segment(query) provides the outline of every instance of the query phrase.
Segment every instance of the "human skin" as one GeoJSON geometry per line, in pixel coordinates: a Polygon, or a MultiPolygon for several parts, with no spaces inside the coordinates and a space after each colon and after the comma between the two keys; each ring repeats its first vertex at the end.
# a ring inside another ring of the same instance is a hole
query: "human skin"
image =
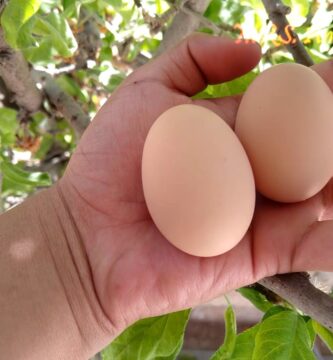
{"type": "MultiPolygon", "coordinates": [[[[244,42],[236,43],[232,40],[196,34],[191,36],[176,47],[132,73],[114,93],[98,113],[84,134],[71,160],[63,177],[56,186],[44,192],[44,199],[60,203],[52,217],[61,212],[57,220],[61,225],[64,220],[63,209],[67,210],[69,221],[61,228],[66,238],[73,239],[69,233],[73,229],[77,229],[72,243],[82,244],[84,252],[77,257],[85,259],[91,276],[83,277],[83,285],[93,291],[91,306],[107,324],[93,323],[96,328],[103,328],[102,334],[103,340],[98,342],[88,339],[91,356],[129,325],[139,319],[191,307],[234,289],[254,282],[264,277],[281,273],[312,270],[333,271],[332,249],[333,219],[333,182],[329,183],[321,193],[306,201],[295,204],[280,204],[258,197],[255,214],[251,227],[241,242],[228,253],[211,258],[201,258],[188,255],[175,248],[159,233],[148,212],[144,199],[141,180],[141,159],[144,142],[150,127],[159,115],[170,107],[181,104],[196,104],[207,107],[219,115],[233,128],[240,96],[218,99],[192,100],[191,96],[204,89],[207,84],[219,83],[233,79],[252,69],[260,59],[260,49],[257,44],[244,42]]],[[[333,66],[331,61],[313,67],[333,90],[333,66]]],[[[0,233],[6,226],[0,216],[0,233]]],[[[11,303],[11,308],[19,307],[20,303],[11,303]]],[[[79,326],[87,326],[78,320],[79,326]]],[[[43,203],[38,211],[43,212],[43,203]]],[[[15,208],[12,213],[15,219],[15,208]]]]}

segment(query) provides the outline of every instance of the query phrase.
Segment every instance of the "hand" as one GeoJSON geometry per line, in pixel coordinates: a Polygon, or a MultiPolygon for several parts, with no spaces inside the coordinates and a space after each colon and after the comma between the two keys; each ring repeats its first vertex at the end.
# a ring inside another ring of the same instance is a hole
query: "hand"
{"type": "MultiPolygon", "coordinates": [[[[331,252],[333,245],[329,238],[329,233],[333,233],[333,226],[330,222],[319,226],[317,221],[333,203],[332,193],[333,187],[328,186],[322,193],[304,203],[284,205],[261,199],[258,204],[253,224],[244,238],[234,249],[223,255],[212,258],[201,258],[188,255],[173,247],[159,232],[150,218],[143,196],[140,167],[144,141],[151,125],[162,112],[177,104],[194,103],[209,108],[233,126],[240,97],[204,100],[191,100],[191,96],[204,89],[206,85],[231,80],[247,72],[256,65],[260,57],[260,50],[257,44],[244,42],[237,44],[230,40],[203,35],[194,35],[175,48],[139,69],[129,76],[97,115],[83,137],[60,184],[78,227],[88,255],[95,287],[100,304],[118,333],[137,319],[190,307],[233,289],[254,282],[263,277],[279,273],[314,269],[333,270],[331,252]]],[[[326,79],[333,71],[326,65],[317,68],[326,79]]]]}

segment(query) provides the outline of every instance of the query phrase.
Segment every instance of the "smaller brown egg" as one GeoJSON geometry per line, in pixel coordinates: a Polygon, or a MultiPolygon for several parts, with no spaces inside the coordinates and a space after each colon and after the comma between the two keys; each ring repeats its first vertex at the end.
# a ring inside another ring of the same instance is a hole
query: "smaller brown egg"
{"type": "Polygon", "coordinates": [[[142,176],[144,195],[151,216],[158,229],[177,248],[192,255],[207,257],[219,255],[233,248],[243,237],[251,223],[255,202],[255,189],[253,176],[249,161],[244,150],[234,132],[221,118],[211,111],[203,107],[192,105],[181,105],[169,109],[160,116],[151,127],[145,142],[142,161],[142,176]]]}
{"type": "Polygon", "coordinates": [[[298,202],[309,198],[319,192],[326,184],[332,176],[333,172],[333,96],[328,86],[315,71],[302,65],[291,63],[274,66],[265,71],[254,80],[247,90],[243,97],[238,110],[235,130],[245,149],[250,160],[254,174],[257,189],[264,195],[274,200],[284,202],[298,202]]]}

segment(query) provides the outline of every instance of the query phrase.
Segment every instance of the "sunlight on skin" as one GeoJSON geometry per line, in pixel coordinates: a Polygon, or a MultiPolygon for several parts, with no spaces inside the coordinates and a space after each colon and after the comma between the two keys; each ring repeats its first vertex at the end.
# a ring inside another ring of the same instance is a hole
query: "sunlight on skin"
{"type": "Polygon", "coordinates": [[[32,240],[30,239],[24,239],[19,242],[12,243],[9,249],[9,252],[12,257],[17,260],[28,260],[32,257],[35,250],[35,246],[32,240]]]}

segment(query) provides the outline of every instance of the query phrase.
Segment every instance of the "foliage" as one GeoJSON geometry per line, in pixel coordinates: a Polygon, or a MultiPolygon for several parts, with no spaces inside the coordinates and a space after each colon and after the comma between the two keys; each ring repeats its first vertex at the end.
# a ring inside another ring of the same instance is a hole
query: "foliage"
{"type": "MultiPolygon", "coordinates": [[[[230,346],[227,342],[227,335],[225,342],[222,346],[213,356],[210,360],[229,360],[227,359],[238,360],[244,359],[261,360],[269,359],[276,360],[291,360],[295,359],[314,360],[316,359],[312,351],[313,342],[311,340],[310,334],[305,321],[302,316],[295,312],[288,309],[279,309],[282,310],[275,313],[266,314],[260,323],[242,333],[236,337],[232,352],[226,350],[230,346]]],[[[228,334],[228,327],[225,332],[228,334]]]]}
{"type": "Polygon", "coordinates": [[[272,305],[263,294],[260,293],[253,288],[247,287],[243,287],[245,288],[238,289],[238,292],[252,303],[255,307],[261,311],[265,312],[271,309],[272,305]]]}
{"type": "MultiPolygon", "coordinates": [[[[147,16],[143,16],[142,8],[152,17],[163,15],[172,5],[172,1],[158,0],[141,0],[141,7],[129,0],[9,0],[1,15],[1,24],[7,42],[14,48],[21,52],[33,68],[41,69],[53,75],[57,83],[65,93],[69,94],[92,117],[114,90],[135,67],[140,56],[146,59],[153,57],[163,37],[163,30],[168,27],[172,19],[160,24],[158,29],[152,29],[147,16]],[[78,68],[75,62],[80,55],[79,36],[88,20],[93,21],[100,35],[100,46],[94,57],[88,60],[85,66],[78,68]]],[[[46,97],[39,112],[32,114],[23,114],[9,98],[0,109],[0,165],[2,176],[2,202],[5,208],[40,188],[48,186],[60,177],[70,155],[75,148],[76,142],[73,130],[61,114],[55,110],[46,97]]],[[[265,314],[260,323],[240,334],[236,333],[236,319],[231,305],[227,308],[225,316],[226,334],[224,343],[213,356],[211,360],[226,359],[239,360],[256,359],[260,360],[315,359],[312,350],[314,340],[317,335],[326,343],[329,349],[333,352],[333,333],[314,321],[303,316],[295,309],[273,304],[255,289],[243,288],[238,291],[265,314]]],[[[231,31],[228,36],[251,38],[261,43],[264,56],[256,69],[240,78],[224,84],[211,85],[195,97],[221,97],[243,93],[256,75],[268,66],[292,60],[290,55],[281,45],[281,40],[276,34],[260,0],[212,0],[204,16],[218,27],[227,24],[242,30],[242,33],[231,31]]],[[[103,359],[175,359],[181,347],[188,318],[189,310],[140,321],[127,329],[103,352],[103,359]]],[[[289,18],[315,62],[324,61],[332,55],[333,30],[332,25],[332,9],[325,1],[285,0],[293,8],[289,18]]],[[[203,27],[202,31],[212,31],[203,27]]]]}
{"type": "Polygon", "coordinates": [[[175,360],[182,346],[185,328],[190,314],[188,310],[157,317],[149,318],[139,321],[127,329],[119,336],[103,351],[102,356],[103,360],[111,360],[115,359],[124,360],[130,359],[145,360],[175,360]]]}
{"type": "Polygon", "coordinates": [[[235,314],[233,309],[230,304],[225,311],[225,338],[224,343],[215,353],[211,358],[211,360],[215,360],[230,359],[233,355],[236,346],[237,340],[237,327],[235,314]]]}
{"type": "Polygon", "coordinates": [[[313,328],[315,332],[327,346],[330,350],[332,353],[333,351],[333,333],[323,326],[317,322],[313,320],[311,320],[313,327],[313,328]]]}

